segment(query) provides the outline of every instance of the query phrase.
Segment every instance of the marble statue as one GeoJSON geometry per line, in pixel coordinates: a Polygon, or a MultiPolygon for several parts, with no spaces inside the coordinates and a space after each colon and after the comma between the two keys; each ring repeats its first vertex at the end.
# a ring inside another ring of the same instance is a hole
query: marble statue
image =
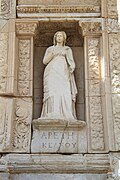
{"type": "Polygon", "coordinates": [[[65,46],[66,38],[66,33],[63,31],[59,31],[55,33],[54,38],[54,45],[47,48],[43,59],[43,63],[47,66],[46,67],[44,71],[44,94],[42,111],[40,119],[63,119],[68,121],[75,120],[76,120],[75,106],[77,90],[73,72],[74,72],[75,68],[75,64],[71,48],[67,46],[65,46]]]}

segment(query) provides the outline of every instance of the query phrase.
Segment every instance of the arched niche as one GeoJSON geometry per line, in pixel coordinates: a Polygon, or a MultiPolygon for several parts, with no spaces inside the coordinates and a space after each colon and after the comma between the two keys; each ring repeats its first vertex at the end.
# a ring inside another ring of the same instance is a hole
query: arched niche
{"type": "Polygon", "coordinates": [[[78,22],[40,22],[39,24],[39,28],[35,38],[34,53],[34,100],[34,104],[33,119],[40,117],[41,110],[42,106],[43,92],[43,75],[45,66],[44,66],[42,61],[46,48],[52,45],[53,45],[53,37],[55,32],[60,31],[65,31],[67,35],[67,40],[66,45],[71,47],[73,51],[73,54],[76,65],[75,74],[75,78],[77,86],[78,92],[76,104],[76,108],[77,118],[81,120],[85,120],[85,97],[84,78],[84,59],[83,38],[81,32],[81,30],[78,24],[78,22]]]}

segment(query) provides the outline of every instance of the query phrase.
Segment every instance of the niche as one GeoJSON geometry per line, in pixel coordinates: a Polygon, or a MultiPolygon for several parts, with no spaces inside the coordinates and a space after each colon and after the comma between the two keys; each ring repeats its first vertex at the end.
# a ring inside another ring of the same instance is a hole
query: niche
{"type": "Polygon", "coordinates": [[[77,86],[78,92],[76,104],[76,108],[77,118],[81,120],[85,120],[85,94],[84,75],[84,57],[83,38],[80,32],[81,32],[80,27],[78,27],[78,23],[76,22],[40,22],[38,32],[35,38],[34,59],[34,104],[33,115],[33,119],[36,119],[40,117],[42,107],[43,91],[43,74],[45,66],[44,66],[42,61],[46,48],[53,45],[53,37],[55,32],[60,31],[65,31],[67,35],[67,40],[66,45],[71,47],[73,51],[73,54],[76,65],[75,73],[75,78],[77,86]]]}

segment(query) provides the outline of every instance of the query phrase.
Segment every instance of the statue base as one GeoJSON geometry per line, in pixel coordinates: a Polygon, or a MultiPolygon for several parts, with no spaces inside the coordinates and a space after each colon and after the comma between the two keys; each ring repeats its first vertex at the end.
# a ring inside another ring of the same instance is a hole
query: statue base
{"type": "Polygon", "coordinates": [[[31,147],[31,152],[34,153],[67,153],[65,154],[72,153],[86,153],[87,151],[87,144],[86,127],[86,123],[83,121],[79,120],[71,121],[52,119],[35,119],[37,120],[33,120],[32,125],[33,123],[33,133],[31,147]]]}

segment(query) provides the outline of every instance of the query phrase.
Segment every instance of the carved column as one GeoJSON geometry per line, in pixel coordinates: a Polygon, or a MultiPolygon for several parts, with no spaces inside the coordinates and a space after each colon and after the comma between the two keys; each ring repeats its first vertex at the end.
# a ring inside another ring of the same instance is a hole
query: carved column
{"type": "Polygon", "coordinates": [[[112,108],[112,118],[113,122],[114,134],[113,139],[114,137],[114,142],[115,146],[114,151],[119,151],[120,149],[120,27],[117,20],[113,19],[108,19],[108,20],[106,23],[106,27],[108,32],[109,44],[109,51],[110,57],[109,55],[110,66],[110,70],[111,84],[112,108]]]}
{"type": "Polygon", "coordinates": [[[30,152],[31,129],[32,115],[32,107],[33,103],[32,99],[33,93],[33,37],[36,31],[37,26],[37,22],[35,21],[16,21],[16,32],[17,36],[16,47],[16,68],[15,72],[16,76],[15,85],[16,86],[14,104],[14,113],[13,134],[13,150],[11,151],[18,152],[30,152]]]}
{"type": "Polygon", "coordinates": [[[102,91],[102,85],[103,81],[101,73],[102,63],[101,42],[102,44],[102,27],[101,22],[98,18],[98,21],[92,22],[93,21],[81,20],[79,23],[82,29],[84,38],[84,44],[85,64],[85,90],[86,110],[86,118],[88,129],[88,151],[91,152],[95,153],[106,152],[107,148],[106,149],[105,134],[104,128],[105,126],[105,122],[103,112],[102,91]]]}

